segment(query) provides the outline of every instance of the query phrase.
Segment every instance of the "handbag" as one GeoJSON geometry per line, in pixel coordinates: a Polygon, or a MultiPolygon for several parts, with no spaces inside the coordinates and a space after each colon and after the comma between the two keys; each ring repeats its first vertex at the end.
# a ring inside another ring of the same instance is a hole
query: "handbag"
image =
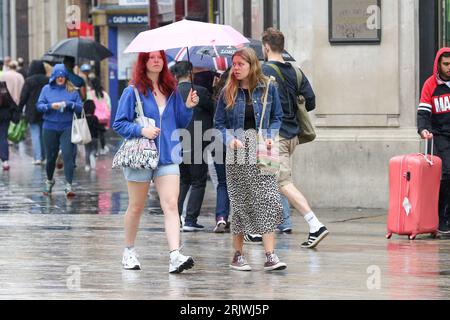
{"type": "Polygon", "coordinates": [[[82,144],[82,145],[90,143],[92,141],[92,137],[90,131],[85,114],[84,110],[82,110],[81,117],[79,120],[75,112],[73,114],[72,130],[71,135],[71,142],[74,144],[82,144]]]}
{"type": "MultiPolygon", "coordinates": [[[[141,138],[125,139],[113,159],[112,168],[117,169],[123,167],[129,167],[135,169],[156,169],[159,162],[159,154],[155,142],[145,137],[139,137],[141,138]]],[[[137,116],[135,122],[145,127],[154,125],[154,121],[151,119],[144,116],[142,104],[139,94],[135,87],[134,90],[136,97],[136,108],[135,108],[137,116]]]]}
{"type": "MultiPolygon", "coordinates": [[[[299,144],[303,144],[315,140],[316,136],[315,130],[310,118],[308,111],[313,111],[311,110],[307,110],[306,107],[305,100],[303,96],[297,96],[297,102],[296,100],[297,108],[296,114],[301,131],[298,135],[299,144]]],[[[265,64],[274,69],[279,77],[283,82],[287,82],[285,78],[282,74],[278,66],[270,63],[265,64]]],[[[298,68],[294,67],[296,73],[297,83],[297,87],[299,91],[301,84],[303,76],[298,68]]]]}
{"type": "Polygon", "coordinates": [[[27,127],[27,123],[25,119],[21,118],[17,124],[12,122],[10,124],[8,128],[8,140],[9,140],[14,143],[18,143],[23,140],[24,140],[26,132],[27,127]]]}
{"type": "Polygon", "coordinates": [[[263,100],[263,105],[261,118],[257,138],[257,153],[256,151],[257,159],[257,164],[263,175],[277,175],[280,170],[280,160],[278,150],[279,149],[274,146],[268,151],[262,132],[263,122],[266,110],[269,88],[270,83],[272,79],[269,79],[265,92],[263,100]]]}

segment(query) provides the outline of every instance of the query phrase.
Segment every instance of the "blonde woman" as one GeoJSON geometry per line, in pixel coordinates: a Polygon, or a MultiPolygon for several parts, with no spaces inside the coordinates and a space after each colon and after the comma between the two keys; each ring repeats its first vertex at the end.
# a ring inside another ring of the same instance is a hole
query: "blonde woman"
{"type": "Polygon", "coordinates": [[[45,195],[50,195],[55,184],[54,173],[59,150],[61,147],[62,155],[64,160],[65,188],[65,193],[67,197],[71,197],[75,196],[72,186],[74,167],[73,155],[75,145],[71,143],[71,130],[74,112],[78,114],[82,112],[82,104],[80,96],[76,89],[68,79],[68,72],[63,64],[59,64],[54,67],[49,83],[42,90],[37,105],[38,111],[43,113],[43,140],[47,161],[46,165],[47,179],[45,183],[44,192],[45,195]]]}
{"type": "Polygon", "coordinates": [[[266,258],[264,269],[268,271],[286,269],[286,264],[280,261],[274,251],[275,245],[275,232],[277,227],[282,221],[282,208],[276,175],[263,175],[256,163],[257,130],[259,129],[263,110],[263,97],[267,93],[267,104],[262,127],[267,149],[273,148],[276,136],[281,124],[282,111],[277,89],[273,83],[269,83],[268,78],[263,75],[256,53],[250,48],[245,48],[236,52],[232,58],[233,65],[227,82],[219,98],[215,118],[217,129],[221,131],[223,140],[227,147],[226,172],[229,196],[233,214],[231,224],[235,253],[230,268],[241,271],[252,270],[243,253],[244,234],[262,234],[266,258]]]}

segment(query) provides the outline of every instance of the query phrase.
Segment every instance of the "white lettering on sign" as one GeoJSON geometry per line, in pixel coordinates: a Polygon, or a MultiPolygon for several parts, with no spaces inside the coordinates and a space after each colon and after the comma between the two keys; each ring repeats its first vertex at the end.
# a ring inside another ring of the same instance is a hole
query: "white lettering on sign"
{"type": "Polygon", "coordinates": [[[126,22],[126,17],[122,17],[121,16],[117,17],[113,17],[113,23],[116,24],[122,24],[126,22]]]}
{"type": "Polygon", "coordinates": [[[110,20],[109,20],[111,24],[118,24],[116,25],[123,24],[148,24],[148,16],[147,16],[141,15],[143,16],[114,16],[110,17],[110,20]]]}
{"type": "Polygon", "coordinates": [[[149,4],[148,1],[149,0],[119,0],[119,5],[122,6],[127,6],[140,5],[145,6],[149,4]]]}

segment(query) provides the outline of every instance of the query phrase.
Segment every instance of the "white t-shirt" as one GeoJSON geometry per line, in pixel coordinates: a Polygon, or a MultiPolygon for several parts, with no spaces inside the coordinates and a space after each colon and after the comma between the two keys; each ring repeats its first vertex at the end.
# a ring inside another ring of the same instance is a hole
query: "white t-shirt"
{"type": "Polygon", "coordinates": [[[163,107],[158,106],[159,112],[161,117],[162,116],[164,111],[166,107],[167,106],[161,106],[163,107]]]}

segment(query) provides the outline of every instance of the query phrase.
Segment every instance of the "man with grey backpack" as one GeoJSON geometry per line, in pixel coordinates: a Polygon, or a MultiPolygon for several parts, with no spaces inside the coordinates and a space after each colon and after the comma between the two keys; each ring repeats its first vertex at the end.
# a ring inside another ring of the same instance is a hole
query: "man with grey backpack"
{"type": "MultiPolygon", "coordinates": [[[[311,111],[315,109],[315,95],[308,80],[300,70],[284,60],[282,54],[284,47],[284,36],[282,32],[273,28],[268,28],[262,36],[263,51],[267,62],[262,67],[264,75],[276,77],[275,78],[278,83],[280,99],[283,110],[282,124],[280,130],[280,136],[279,151],[281,163],[281,168],[278,183],[279,181],[280,191],[287,199],[301,214],[309,225],[309,236],[307,241],[302,243],[301,247],[306,248],[315,248],[329,233],[326,227],[319,221],[310,207],[305,197],[293,184],[291,163],[290,159],[296,147],[299,143],[299,137],[304,129],[301,127],[298,117],[298,107],[297,100],[300,95],[305,99],[305,106],[307,111],[311,111]]],[[[285,219],[289,224],[290,218],[288,214],[289,210],[289,205],[287,201],[283,201],[285,219]]],[[[278,227],[282,231],[291,229],[290,225],[278,227]]]]}

